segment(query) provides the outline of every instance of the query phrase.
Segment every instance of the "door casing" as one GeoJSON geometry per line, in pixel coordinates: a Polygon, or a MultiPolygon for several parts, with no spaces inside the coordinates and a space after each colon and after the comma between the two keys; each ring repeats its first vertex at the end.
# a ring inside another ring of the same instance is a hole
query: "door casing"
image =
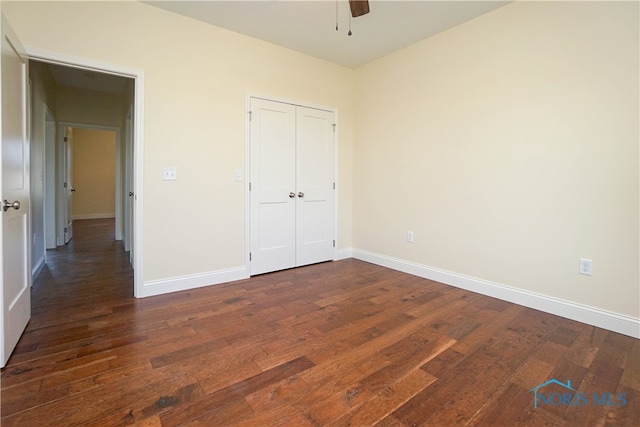
{"type": "Polygon", "coordinates": [[[133,203],[133,226],[134,232],[132,237],[135,256],[133,265],[134,271],[134,287],[133,291],[135,298],[144,297],[144,264],[143,229],[142,225],[144,210],[143,202],[144,150],[144,101],[145,71],[141,69],[82,58],[51,51],[26,47],[29,58],[43,62],[84,69],[97,72],[117,75],[134,79],[134,111],[132,124],[134,137],[133,144],[134,157],[133,162],[133,186],[134,190],[133,203]]]}
{"type": "Polygon", "coordinates": [[[68,126],[63,126],[63,139],[61,144],[62,156],[62,167],[60,168],[62,173],[62,186],[59,187],[62,201],[62,213],[61,217],[63,220],[61,235],[63,244],[69,243],[73,236],[73,200],[74,196],[73,167],[73,129],[68,126]]]}

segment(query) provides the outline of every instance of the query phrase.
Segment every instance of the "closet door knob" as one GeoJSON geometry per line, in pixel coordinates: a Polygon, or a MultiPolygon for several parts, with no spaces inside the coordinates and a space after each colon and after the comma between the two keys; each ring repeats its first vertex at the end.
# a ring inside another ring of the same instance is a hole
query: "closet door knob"
{"type": "Polygon", "coordinates": [[[290,192],[289,194],[289,198],[293,198],[295,197],[295,193],[294,192],[290,192]]]}
{"type": "Polygon", "coordinates": [[[304,197],[304,193],[303,192],[299,192],[298,195],[299,198],[303,198],[304,197]]]}

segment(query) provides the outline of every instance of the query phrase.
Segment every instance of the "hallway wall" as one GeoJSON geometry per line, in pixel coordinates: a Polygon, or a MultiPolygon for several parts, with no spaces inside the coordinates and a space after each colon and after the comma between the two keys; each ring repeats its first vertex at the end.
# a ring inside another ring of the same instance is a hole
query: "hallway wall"
{"type": "Polygon", "coordinates": [[[73,128],[73,186],[75,190],[73,198],[73,219],[115,218],[115,194],[116,132],[97,129],[73,128]]]}
{"type": "MultiPolygon", "coordinates": [[[[31,209],[31,230],[32,234],[31,243],[32,273],[38,271],[44,265],[45,259],[46,242],[52,239],[45,239],[45,233],[49,234],[53,233],[53,241],[55,246],[55,221],[46,221],[45,214],[45,199],[54,202],[55,196],[50,192],[55,192],[55,185],[50,185],[52,178],[55,182],[55,174],[48,163],[55,155],[55,151],[47,150],[45,146],[46,118],[47,108],[51,114],[56,115],[56,95],[55,84],[46,64],[30,61],[29,76],[31,80],[31,127],[30,147],[31,209]]],[[[47,209],[51,209],[51,205],[46,205],[47,209]]]]}

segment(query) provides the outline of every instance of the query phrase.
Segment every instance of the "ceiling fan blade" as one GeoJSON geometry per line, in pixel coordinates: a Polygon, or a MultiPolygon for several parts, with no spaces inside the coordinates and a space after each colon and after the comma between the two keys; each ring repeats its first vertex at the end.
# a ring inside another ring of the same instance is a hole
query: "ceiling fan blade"
{"type": "Polygon", "coordinates": [[[350,7],[351,11],[351,15],[355,18],[366,14],[370,12],[368,0],[349,0],[350,7]]]}

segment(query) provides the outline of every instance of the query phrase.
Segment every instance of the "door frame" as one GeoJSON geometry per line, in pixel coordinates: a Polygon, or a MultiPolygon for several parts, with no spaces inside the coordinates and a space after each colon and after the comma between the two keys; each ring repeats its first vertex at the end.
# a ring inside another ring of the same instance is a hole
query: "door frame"
{"type": "Polygon", "coordinates": [[[134,111],[133,124],[134,132],[133,147],[134,156],[133,163],[134,215],[133,222],[134,226],[133,245],[135,252],[133,277],[134,281],[133,291],[134,297],[139,298],[144,296],[144,272],[143,223],[143,215],[144,139],[144,103],[145,71],[141,69],[98,61],[30,47],[25,47],[29,58],[43,62],[72,67],[130,78],[134,80],[134,111]]]}
{"type": "Polygon", "coordinates": [[[59,204],[57,208],[60,227],[58,231],[57,241],[58,247],[69,243],[73,236],[73,230],[72,226],[73,220],[73,192],[73,130],[71,126],[61,126],[61,136],[58,148],[58,162],[56,166],[60,180],[57,187],[60,191],[56,193],[59,195],[59,204]]]}
{"type": "Polygon", "coordinates": [[[338,175],[339,119],[337,108],[329,107],[301,101],[267,95],[256,92],[247,91],[245,98],[245,160],[244,171],[245,211],[245,274],[247,278],[251,276],[250,252],[251,248],[251,205],[249,188],[251,167],[250,161],[251,153],[250,149],[251,125],[250,119],[251,103],[251,98],[258,98],[270,101],[283,103],[315,109],[333,112],[336,126],[336,130],[334,136],[334,181],[336,185],[334,196],[334,239],[336,243],[333,249],[333,261],[337,260],[338,236],[338,203],[340,186],[338,182],[338,175]]]}
{"type": "Polygon", "coordinates": [[[134,155],[132,150],[134,137],[133,132],[133,103],[128,108],[125,118],[124,140],[121,149],[125,151],[124,156],[124,160],[122,167],[124,168],[122,176],[123,181],[120,186],[122,193],[124,205],[122,208],[123,215],[122,230],[122,238],[125,251],[130,251],[130,263],[133,263],[134,254],[131,250],[132,244],[132,225],[133,213],[132,209],[133,205],[129,193],[132,187],[132,162],[134,155]]]}

